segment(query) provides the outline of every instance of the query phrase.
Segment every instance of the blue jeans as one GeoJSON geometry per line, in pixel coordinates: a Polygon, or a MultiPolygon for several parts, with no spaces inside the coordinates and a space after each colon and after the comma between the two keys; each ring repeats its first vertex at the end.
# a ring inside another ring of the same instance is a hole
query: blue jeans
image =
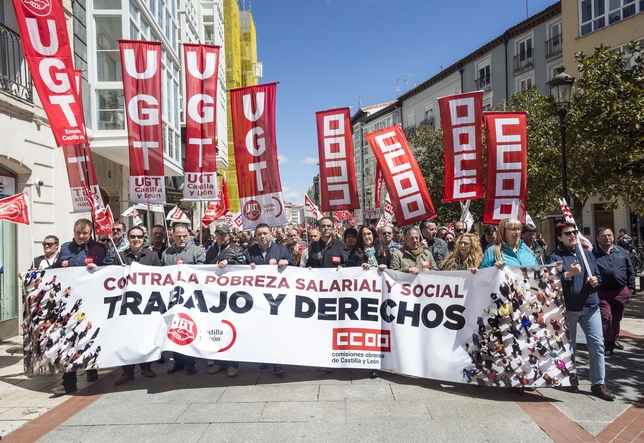
{"type": "Polygon", "coordinates": [[[573,352],[576,352],[576,343],[577,323],[580,323],[587,340],[590,368],[589,372],[592,385],[605,384],[604,340],[603,338],[601,314],[598,306],[594,308],[585,308],[581,311],[566,311],[567,319],[572,341],[573,352]]]}

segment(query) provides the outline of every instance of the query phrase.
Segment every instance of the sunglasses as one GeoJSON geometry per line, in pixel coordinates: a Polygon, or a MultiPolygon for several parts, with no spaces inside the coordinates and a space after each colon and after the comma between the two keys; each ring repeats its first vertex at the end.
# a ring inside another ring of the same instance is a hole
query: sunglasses
{"type": "Polygon", "coordinates": [[[129,238],[132,239],[143,239],[144,237],[144,235],[130,235],[129,238]]]}
{"type": "Polygon", "coordinates": [[[112,228],[112,231],[121,232],[122,230],[122,228],[112,228]]]}
{"type": "Polygon", "coordinates": [[[155,236],[162,236],[165,234],[162,232],[153,232],[152,235],[155,236]]]}
{"type": "Polygon", "coordinates": [[[52,247],[58,243],[51,243],[43,242],[42,245],[44,247],[52,247]]]}
{"type": "Polygon", "coordinates": [[[392,232],[382,232],[383,235],[391,235],[394,233],[392,232]]]}
{"type": "Polygon", "coordinates": [[[98,241],[101,242],[110,242],[110,238],[99,238],[98,241]]]}
{"type": "Polygon", "coordinates": [[[564,235],[568,237],[575,236],[576,236],[580,233],[579,232],[578,230],[573,230],[571,231],[567,231],[562,233],[562,235],[564,235]]]}

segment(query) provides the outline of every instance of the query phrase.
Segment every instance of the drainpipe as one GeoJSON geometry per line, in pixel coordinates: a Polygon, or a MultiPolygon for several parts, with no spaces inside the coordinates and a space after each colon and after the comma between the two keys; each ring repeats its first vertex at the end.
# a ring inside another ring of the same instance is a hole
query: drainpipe
{"type": "Polygon", "coordinates": [[[505,53],[505,100],[509,102],[509,84],[508,63],[508,49],[509,37],[506,31],[503,36],[504,45],[505,53]]]}

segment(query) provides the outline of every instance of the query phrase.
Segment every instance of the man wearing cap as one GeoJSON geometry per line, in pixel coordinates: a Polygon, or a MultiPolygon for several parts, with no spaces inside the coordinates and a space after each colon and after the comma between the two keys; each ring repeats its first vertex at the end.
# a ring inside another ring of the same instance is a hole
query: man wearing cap
{"type": "Polygon", "coordinates": [[[224,223],[215,225],[215,244],[209,248],[206,257],[206,264],[221,264],[221,268],[228,264],[235,265],[246,264],[243,248],[239,245],[230,242],[231,229],[227,224],[224,223]]]}
{"type": "MultiPolygon", "coordinates": [[[[191,241],[190,237],[188,225],[184,223],[176,223],[173,227],[172,239],[174,244],[166,249],[162,254],[162,262],[164,266],[178,265],[183,264],[189,265],[204,264],[206,259],[204,251],[191,241]]],[[[171,374],[185,368],[188,375],[193,375],[197,372],[195,366],[196,358],[175,352],[173,354],[174,360],[174,364],[166,373],[171,374]]]]}
{"type": "MultiPolygon", "coordinates": [[[[215,226],[215,244],[209,248],[206,257],[206,264],[217,264],[219,268],[223,268],[227,265],[239,265],[246,264],[244,253],[244,249],[239,245],[230,242],[231,229],[227,224],[222,223],[215,226]]],[[[230,362],[217,360],[209,360],[207,365],[211,366],[208,370],[208,374],[214,374],[226,368],[228,377],[234,377],[238,375],[239,361],[230,362]]]]}
{"type": "Polygon", "coordinates": [[[525,245],[529,248],[536,258],[539,265],[544,265],[546,256],[545,255],[545,251],[539,244],[536,240],[536,228],[525,224],[522,228],[522,239],[525,245]]]}

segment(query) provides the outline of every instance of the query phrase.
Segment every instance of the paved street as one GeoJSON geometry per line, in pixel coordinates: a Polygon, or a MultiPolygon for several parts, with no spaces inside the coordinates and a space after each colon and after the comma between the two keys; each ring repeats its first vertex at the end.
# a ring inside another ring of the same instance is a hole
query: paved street
{"type": "Polygon", "coordinates": [[[574,394],[555,389],[544,389],[520,395],[506,389],[455,385],[385,373],[373,381],[364,370],[339,370],[326,374],[307,367],[286,367],[287,373],[284,377],[273,376],[272,369],[260,370],[258,364],[241,363],[239,377],[229,379],[224,372],[209,376],[205,362],[199,362],[195,377],[182,373],[166,375],[170,363],[152,365],[158,376],[154,379],[145,379],[138,374],[134,381],[115,388],[113,383],[121,369],[102,371],[98,382],[88,384],[80,371],[78,394],[53,399],[47,392],[60,382],[60,375],[31,377],[22,376],[21,345],[18,338],[0,344],[0,433],[3,442],[86,442],[101,443],[163,441],[202,442],[296,441],[301,442],[485,441],[494,442],[597,441],[644,441],[644,295],[638,293],[632,300],[623,323],[625,350],[607,359],[608,387],[618,396],[615,402],[606,402],[590,395],[584,347],[578,357],[582,394],[574,394]]]}

